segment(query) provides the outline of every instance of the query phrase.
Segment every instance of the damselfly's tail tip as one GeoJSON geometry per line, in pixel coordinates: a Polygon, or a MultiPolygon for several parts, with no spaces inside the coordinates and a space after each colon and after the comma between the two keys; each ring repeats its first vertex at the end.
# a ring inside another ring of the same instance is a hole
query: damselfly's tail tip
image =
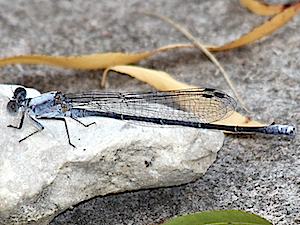
{"type": "Polygon", "coordinates": [[[287,135],[295,135],[296,131],[296,128],[292,126],[288,126],[290,127],[287,129],[287,135]]]}
{"type": "Polygon", "coordinates": [[[295,135],[296,131],[296,128],[294,126],[286,125],[278,125],[279,133],[279,134],[290,135],[295,135]]]}
{"type": "Polygon", "coordinates": [[[290,135],[295,135],[296,131],[296,128],[294,126],[286,125],[282,125],[278,124],[276,125],[271,125],[267,127],[266,128],[266,133],[269,134],[290,135]]]}

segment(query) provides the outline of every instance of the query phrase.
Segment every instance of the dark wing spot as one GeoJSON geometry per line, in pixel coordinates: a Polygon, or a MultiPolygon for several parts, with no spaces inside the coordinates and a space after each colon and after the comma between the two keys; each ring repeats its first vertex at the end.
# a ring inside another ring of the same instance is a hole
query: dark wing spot
{"type": "Polygon", "coordinates": [[[213,98],[215,96],[208,94],[203,94],[202,96],[206,98],[213,98]]]}
{"type": "Polygon", "coordinates": [[[205,88],[204,91],[211,92],[217,91],[215,90],[217,89],[210,88],[205,88]]]}
{"type": "Polygon", "coordinates": [[[219,98],[226,98],[227,95],[223,93],[219,92],[214,92],[214,95],[219,98]]]}

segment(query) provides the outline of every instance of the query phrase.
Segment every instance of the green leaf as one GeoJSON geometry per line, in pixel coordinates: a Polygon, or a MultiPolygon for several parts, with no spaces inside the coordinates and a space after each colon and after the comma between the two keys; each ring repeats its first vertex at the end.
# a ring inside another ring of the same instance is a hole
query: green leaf
{"type": "Polygon", "coordinates": [[[226,225],[230,224],[235,225],[271,225],[271,223],[264,219],[259,216],[252,214],[236,210],[216,210],[210,211],[199,212],[182,216],[176,217],[164,222],[163,225],[226,225]]]}

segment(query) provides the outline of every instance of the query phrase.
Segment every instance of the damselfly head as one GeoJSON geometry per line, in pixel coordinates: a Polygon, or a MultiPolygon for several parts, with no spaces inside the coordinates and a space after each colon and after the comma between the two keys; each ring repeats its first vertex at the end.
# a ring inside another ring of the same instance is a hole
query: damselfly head
{"type": "Polygon", "coordinates": [[[22,87],[17,87],[19,88],[15,89],[13,99],[15,99],[17,103],[20,103],[25,100],[27,94],[25,89],[22,87]]]}
{"type": "Polygon", "coordinates": [[[15,115],[17,114],[20,106],[19,105],[17,101],[15,100],[10,100],[7,105],[7,110],[9,114],[14,116],[15,115]]]}

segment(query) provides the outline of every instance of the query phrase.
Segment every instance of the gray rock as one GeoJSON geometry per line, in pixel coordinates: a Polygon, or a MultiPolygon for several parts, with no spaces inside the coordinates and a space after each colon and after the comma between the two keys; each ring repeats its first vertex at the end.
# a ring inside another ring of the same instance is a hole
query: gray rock
{"type": "MultiPolygon", "coordinates": [[[[0,156],[0,224],[21,224],[38,220],[38,224],[48,224],[54,216],[75,204],[95,196],[135,190],[178,185],[190,182],[200,177],[216,159],[216,154],[223,144],[224,136],[222,132],[209,130],[177,127],[173,128],[166,128],[141,126],[122,121],[105,118],[82,118],[82,122],[86,123],[96,122],[96,124],[87,128],[71,119],[67,121],[72,142],[76,145],[76,149],[69,145],[64,125],[61,121],[39,121],[44,125],[45,129],[20,143],[19,140],[37,129],[27,117],[21,130],[6,127],[10,124],[17,126],[21,118],[10,116],[6,111],[6,105],[16,86],[8,85],[0,85],[0,113],[1,121],[0,128],[1,136],[0,143],[1,147],[0,156]]],[[[35,89],[27,89],[29,97],[40,95],[35,89]]]]}

